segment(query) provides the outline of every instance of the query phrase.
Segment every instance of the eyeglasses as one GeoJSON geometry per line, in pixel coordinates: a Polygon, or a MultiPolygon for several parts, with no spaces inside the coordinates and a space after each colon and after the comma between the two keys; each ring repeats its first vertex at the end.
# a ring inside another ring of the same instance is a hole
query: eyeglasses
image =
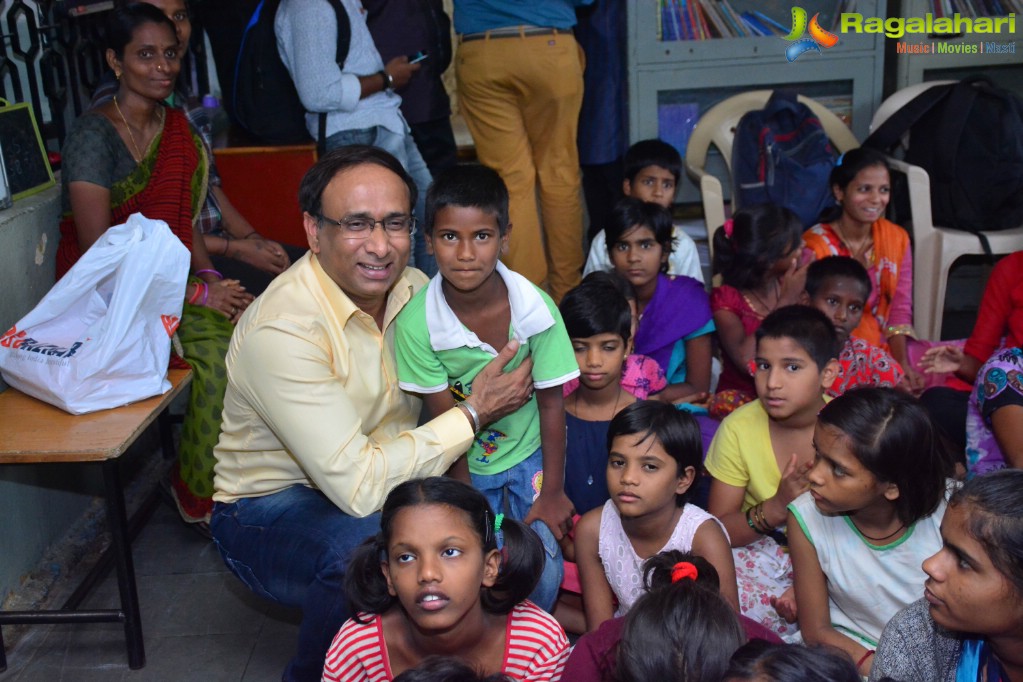
{"type": "Polygon", "coordinates": [[[316,214],[315,219],[340,228],[343,238],[352,239],[368,239],[376,225],[380,225],[389,239],[407,239],[414,233],[417,221],[415,216],[403,215],[396,215],[379,220],[375,220],[368,216],[353,216],[336,220],[328,218],[321,214],[316,214]]]}

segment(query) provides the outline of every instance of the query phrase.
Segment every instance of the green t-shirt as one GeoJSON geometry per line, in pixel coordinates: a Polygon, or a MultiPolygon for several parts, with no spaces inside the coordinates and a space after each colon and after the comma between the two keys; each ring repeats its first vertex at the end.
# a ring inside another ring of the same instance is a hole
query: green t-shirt
{"type": "MultiPolygon", "coordinates": [[[[425,394],[451,390],[458,402],[471,394],[471,384],[477,373],[498,353],[460,322],[443,299],[439,277],[435,278],[408,303],[396,319],[395,345],[399,383],[403,390],[425,394]],[[432,288],[434,325],[432,331],[427,321],[432,288]]],[[[508,276],[509,271],[502,269],[508,288],[519,287],[515,295],[508,296],[512,307],[512,322],[508,338],[518,338],[521,344],[518,353],[505,369],[513,370],[529,355],[533,361],[532,373],[535,389],[559,386],[578,376],[579,372],[569,337],[557,308],[546,294],[513,272],[520,282],[508,276]],[[545,310],[554,321],[548,328],[523,338],[515,333],[516,325],[530,327],[545,310]]],[[[522,408],[481,429],[467,454],[471,473],[487,475],[501,473],[523,461],[540,447],[540,431],[537,401],[534,395],[522,408]]]]}

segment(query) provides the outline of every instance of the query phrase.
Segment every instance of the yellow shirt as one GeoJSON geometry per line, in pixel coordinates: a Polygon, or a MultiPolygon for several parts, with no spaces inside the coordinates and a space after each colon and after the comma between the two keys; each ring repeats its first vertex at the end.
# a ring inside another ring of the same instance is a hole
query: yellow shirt
{"type": "MultiPolygon", "coordinates": [[[[771,442],[769,427],[770,419],[760,400],[756,399],[735,410],[722,421],[709,447],[704,466],[710,475],[726,484],[745,489],[742,512],[776,495],[782,475],[771,442]]],[[[831,398],[824,395],[824,401],[829,402],[831,398]]]]}
{"type": "Polygon", "coordinates": [[[383,331],[341,291],[310,252],[277,279],[244,313],[232,337],[226,361],[228,377],[220,439],[215,451],[214,500],[224,502],[275,493],[297,484],[318,488],[345,513],[362,517],[380,509],[389,490],[410,478],[442,474],[472,444],[472,429],[463,413],[455,407],[416,429],[421,401],[399,390],[394,358],[394,317],[428,279],[418,270],[406,268],[387,297],[383,331]]]}
{"type": "Polygon", "coordinates": [[[769,418],[759,398],[737,409],[722,421],[710,445],[704,464],[706,471],[725,484],[745,489],[743,511],[775,495],[782,477],[771,444],[769,429],[769,418]]]}

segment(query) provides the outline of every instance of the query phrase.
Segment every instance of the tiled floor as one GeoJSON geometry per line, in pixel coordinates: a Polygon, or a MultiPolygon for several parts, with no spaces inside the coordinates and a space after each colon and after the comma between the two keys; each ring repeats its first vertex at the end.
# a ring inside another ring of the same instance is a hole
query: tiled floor
{"type": "MultiPolygon", "coordinates": [[[[85,682],[114,680],[176,682],[199,680],[206,682],[251,682],[276,681],[293,652],[298,630],[299,611],[274,605],[251,594],[225,567],[213,543],[185,526],[170,507],[162,502],[133,544],[146,654],[146,667],[133,671],[128,668],[121,624],[83,624],[34,627],[8,655],[8,672],[0,674],[3,682],[85,682]]],[[[117,581],[112,571],[84,602],[83,608],[117,608],[117,581]]]]}

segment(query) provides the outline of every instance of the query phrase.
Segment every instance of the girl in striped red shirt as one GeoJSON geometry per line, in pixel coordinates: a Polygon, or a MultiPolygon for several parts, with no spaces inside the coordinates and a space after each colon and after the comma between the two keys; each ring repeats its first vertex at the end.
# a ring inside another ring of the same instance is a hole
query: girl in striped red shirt
{"type": "Polygon", "coordinates": [[[559,681],[570,649],[564,631],[551,616],[527,600],[542,569],[544,549],[539,537],[522,523],[495,515],[483,495],[470,486],[451,478],[435,477],[404,482],[389,494],[381,512],[381,531],[362,545],[353,556],[345,578],[346,592],[356,616],[343,625],[328,651],[322,680],[386,682],[433,654],[461,658],[485,675],[501,672],[516,680],[559,681]]]}

